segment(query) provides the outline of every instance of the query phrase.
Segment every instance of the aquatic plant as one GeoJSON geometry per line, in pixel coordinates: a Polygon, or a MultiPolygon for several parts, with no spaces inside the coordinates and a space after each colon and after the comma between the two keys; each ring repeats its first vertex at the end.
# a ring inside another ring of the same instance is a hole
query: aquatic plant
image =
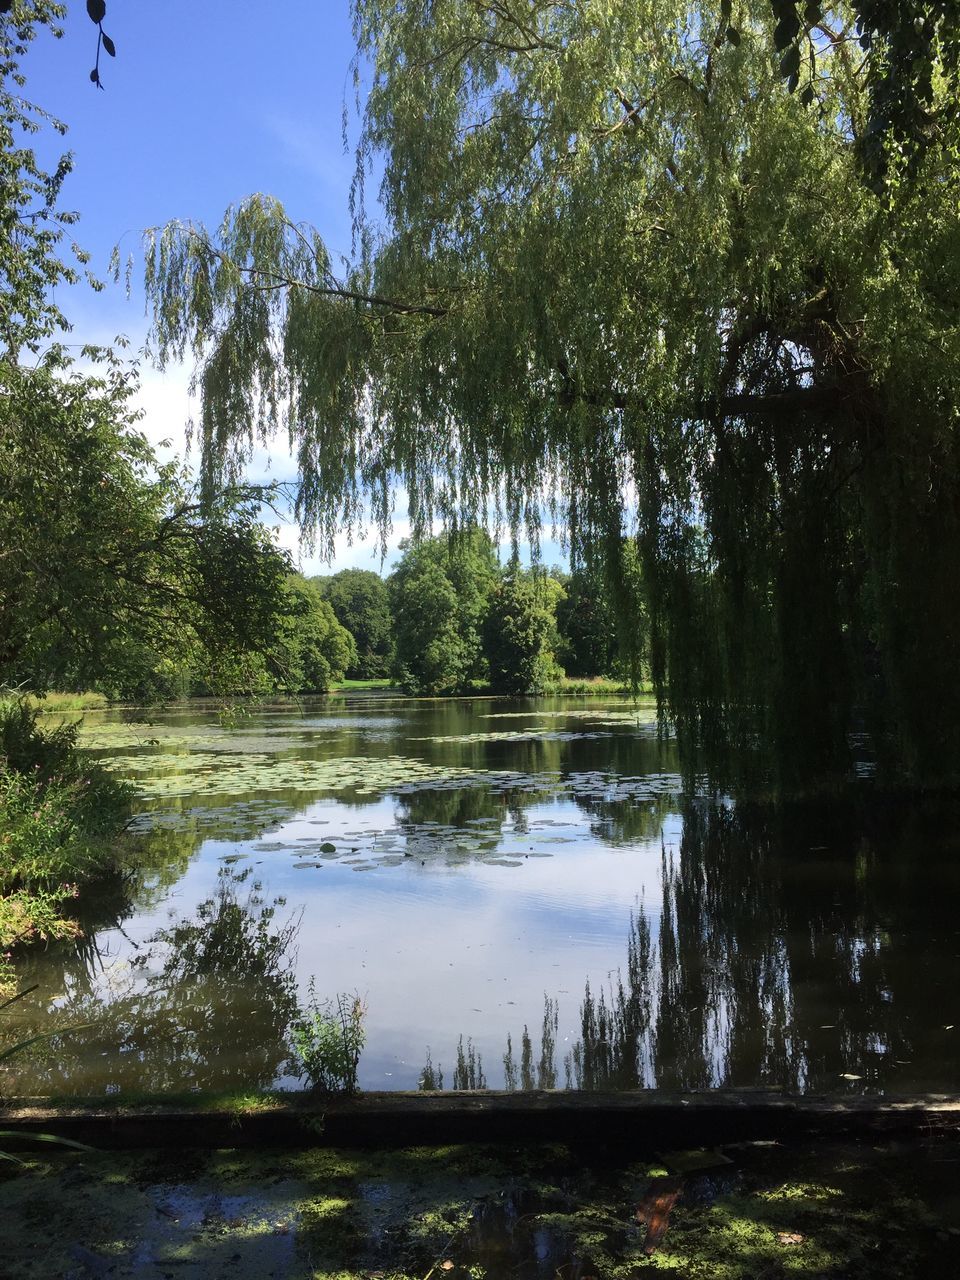
{"type": "Polygon", "coordinates": [[[309,998],[291,1027],[291,1039],[295,1056],[314,1089],[323,1094],[351,1094],[357,1092],[359,1062],[366,1036],[364,1025],[366,1006],[359,994],[339,993],[333,998],[323,1001],[317,999],[315,981],[311,977],[308,987],[309,998]]]}

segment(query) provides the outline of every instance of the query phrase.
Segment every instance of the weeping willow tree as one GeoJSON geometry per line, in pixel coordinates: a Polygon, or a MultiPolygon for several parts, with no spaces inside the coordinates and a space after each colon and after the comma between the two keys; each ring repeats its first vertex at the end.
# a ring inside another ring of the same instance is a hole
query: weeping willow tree
{"type": "MultiPolygon", "coordinates": [[[[415,530],[487,519],[536,536],[550,519],[567,533],[574,558],[599,558],[616,583],[628,544],[640,551],[649,663],[657,691],[691,758],[757,743],[780,783],[844,773],[852,731],[869,728],[890,774],[924,784],[956,778],[960,765],[960,595],[953,587],[960,543],[956,421],[960,393],[958,131],[944,128],[905,177],[893,166],[881,191],[861,162],[869,101],[852,11],[813,6],[804,34],[815,53],[784,83],[767,0],[353,0],[359,71],[368,74],[354,190],[355,259],[336,265],[318,233],[262,195],[231,208],[218,230],[176,222],[146,237],[146,284],[159,363],[191,354],[198,360],[204,477],[210,487],[233,475],[259,439],[286,428],[300,465],[299,519],[325,543],[369,517],[385,532],[396,486],[406,487],[415,530]],[[364,191],[365,178],[383,173],[376,201],[364,191]]],[[[624,635],[635,635],[636,590],[622,590],[624,635]]],[[[934,67],[932,111],[948,92],[934,67]]]]}

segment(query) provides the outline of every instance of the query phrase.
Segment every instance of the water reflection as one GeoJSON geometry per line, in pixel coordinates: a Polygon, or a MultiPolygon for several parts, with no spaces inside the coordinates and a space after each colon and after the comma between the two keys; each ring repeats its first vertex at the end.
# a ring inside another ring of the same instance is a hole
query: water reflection
{"type": "Polygon", "coordinates": [[[199,904],[193,917],[177,919],[155,933],[126,966],[108,974],[109,981],[94,988],[88,974],[67,983],[66,995],[50,1008],[25,1008],[24,1015],[40,1025],[83,1028],[38,1046],[27,1067],[34,1091],[53,1094],[183,1092],[189,1090],[267,1089],[287,1071],[287,1030],[297,1006],[293,946],[299,922],[298,916],[281,921],[276,914],[286,906],[283,898],[268,902],[248,871],[237,873],[222,870],[213,896],[199,904]]]}
{"type": "MultiPolygon", "coordinates": [[[[753,1087],[759,1085],[801,1091],[888,1091],[955,1090],[960,1084],[956,1004],[960,983],[960,936],[952,897],[942,891],[960,883],[956,861],[928,862],[919,873],[916,850],[944,849],[944,811],[884,807],[857,818],[849,806],[771,808],[698,804],[687,805],[679,849],[662,851],[660,912],[638,908],[630,919],[624,964],[599,987],[586,980],[577,1034],[568,1050],[557,1053],[558,1002],[546,996],[538,1049],[524,1025],[518,1061],[512,1036],[507,1036],[501,1087],[514,1090],[565,1086],[588,1089],[753,1087]]],[[[421,1087],[435,1087],[441,1071],[431,1065],[421,1087]]]]}
{"type": "Polygon", "coordinates": [[[87,884],[73,906],[73,914],[82,932],[78,938],[69,942],[53,943],[44,951],[31,951],[17,957],[17,975],[20,989],[38,984],[49,992],[70,988],[90,992],[110,960],[110,946],[102,940],[113,930],[128,941],[124,925],[135,916],[152,913],[169,895],[174,886],[182,879],[205,837],[192,823],[154,829],[147,836],[125,834],[117,861],[119,869],[87,884]]]}
{"type": "MultiPolygon", "coordinates": [[[[314,707],[307,717],[271,711],[237,730],[195,714],[170,716],[148,730],[120,724],[114,758],[138,760],[142,778],[163,784],[144,804],[129,874],[85,898],[84,948],[55,948],[22,964],[20,981],[41,983],[35,1018],[99,1019],[89,1041],[63,1039],[30,1074],[20,1067],[21,1091],[270,1086],[284,1071],[283,1027],[294,996],[293,938],[269,911],[284,895],[309,923],[299,940],[301,986],[316,972],[324,992],[360,990],[370,1010],[361,1088],[410,1088],[419,1080],[509,1088],[762,1085],[801,1089],[952,1089],[958,1081],[960,930],[953,914],[960,877],[957,808],[906,809],[865,793],[828,806],[767,807],[679,797],[674,743],[657,741],[653,723],[620,704],[481,701],[314,707]],[[157,912],[175,894],[182,919],[165,925],[157,912]],[[220,866],[254,870],[216,880],[220,866]],[[428,1043],[437,1064],[418,1072],[428,1043]],[[284,940],[269,965],[270,937],[284,940]]],[[[110,731],[89,739],[108,753],[110,731]]]]}

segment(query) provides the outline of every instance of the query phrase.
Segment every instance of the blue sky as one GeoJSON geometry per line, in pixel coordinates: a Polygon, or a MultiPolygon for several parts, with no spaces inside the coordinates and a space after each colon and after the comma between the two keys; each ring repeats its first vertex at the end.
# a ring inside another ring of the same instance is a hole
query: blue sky
{"type": "MultiPolygon", "coordinates": [[[[26,95],[70,126],[62,147],[52,139],[40,147],[73,150],[76,168],[64,191],[63,205],[81,212],[75,238],[93,255],[93,271],[104,276],[112,247],[119,242],[123,253],[137,250],[140,230],[176,217],[216,224],[228,205],[258,190],[280,197],[293,218],[315,224],[332,252],[350,253],[349,187],[358,128],[351,71],[354,49],[348,0],[278,0],[268,5],[224,0],[144,2],[140,0],[108,0],[104,28],[116,43],[117,59],[101,56],[102,93],[90,81],[97,34],[80,0],[73,0],[60,42],[41,32],[25,59],[26,95]],[[349,149],[343,150],[343,109],[347,104],[349,149]]],[[[73,326],[70,342],[108,342],[123,332],[137,349],[147,333],[141,298],[127,300],[123,287],[111,285],[99,295],[85,287],[59,299],[73,326]]],[[[155,442],[170,436],[182,452],[183,424],[189,415],[188,370],[144,370],[145,430],[155,442]]],[[[380,569],[372,538],[364,545],[338,544],[334,569],[354,564],[380,569]]],[[[282,479],[293,475],[285,441],[257,459],[257,468],[282,479]]],[[[406,529],[401,494],[387,568],[406,529]]],[[[330,571],[320,562],[304,555],[301,563],[306,572],[330,571]]],[[[291,526],[280,532],[283,543],[296,551],[296,531],[291,526]]],[[[543,548],[548,563],[560,558],[552,544],[543,548]]]]}
{"type": "MultiPolygon", "coordinates": [[[[66,198],[82,212],[82,241],[104,264],[115,241],[177,216],[216,222],[228,204],[253,191],[268,191],[282,197],[295,215],[314,222],[334,248],[350,249],[346,190],[352,171],[352,157],[342,149],[342,110],[345,96],[352,103],[350,72],[353,44],[346,0],[322,4],[285,0],[267,6],[226,0],[204,0],[203,4],[166,0],[162,5],[133,0],[110,0],[104,25],[117,45],[117,59],[101,56],[102,93],[87,79],[95,54],[96,32],[79,0],[73,0],[61,42],[40,35],[27,57],[28,93],[71,127],[66,144],[74,151],[77,167],[66,198]]],[[[105,315],[127,316],[119,298],[109,297],[98,304],[105,315]]]]}

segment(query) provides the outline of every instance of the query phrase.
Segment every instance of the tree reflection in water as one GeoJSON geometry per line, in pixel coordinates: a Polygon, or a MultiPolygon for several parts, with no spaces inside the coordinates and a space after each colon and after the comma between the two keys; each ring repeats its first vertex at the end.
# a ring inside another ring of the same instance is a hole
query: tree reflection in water
{"type": "Polygon", "coordinates": [[[293,946],[300,918],[277,922],[277,913],[285,904],[281,897],[267,904],[249,870],[239,873],[221,870],[214,895],[199,905],[193,918],[176,920],[153,935],[110,995],[92,995],[89,990],[74,990],[59,1007],[45,1014],[61,1026],[92,1023],[90,1030],[52,1039],[30,1065],[30,1075],[38,1093],[141,1093],[270,1088],[288,1067],[287,1029],[297,1007],[293,946]]]}
{"type": "Polygon", "coordinates": [[[679,849],[662,851],[660,915],[639,905],[630,922],[625,965],[598,990],[587,982],[579,1016],[579,1036],[560,1062],[557,1057],[558,1004],[547,996],[537,1067],[534,1044],[525,1026],[518,1064],[511,1036],[504,1057],[505,1088],[550,1088],[557,1082],[583,1089],[752,1087],[767,1086],[799,1091],[849,1089],[897,1092],[957,1089],[960,1078],[949,1015],[960,986],[960,937],[954,907],[960,882],[956,808],[871,805],[866,816],[844,803],[819,807],[688,804],[679,849]]]}

